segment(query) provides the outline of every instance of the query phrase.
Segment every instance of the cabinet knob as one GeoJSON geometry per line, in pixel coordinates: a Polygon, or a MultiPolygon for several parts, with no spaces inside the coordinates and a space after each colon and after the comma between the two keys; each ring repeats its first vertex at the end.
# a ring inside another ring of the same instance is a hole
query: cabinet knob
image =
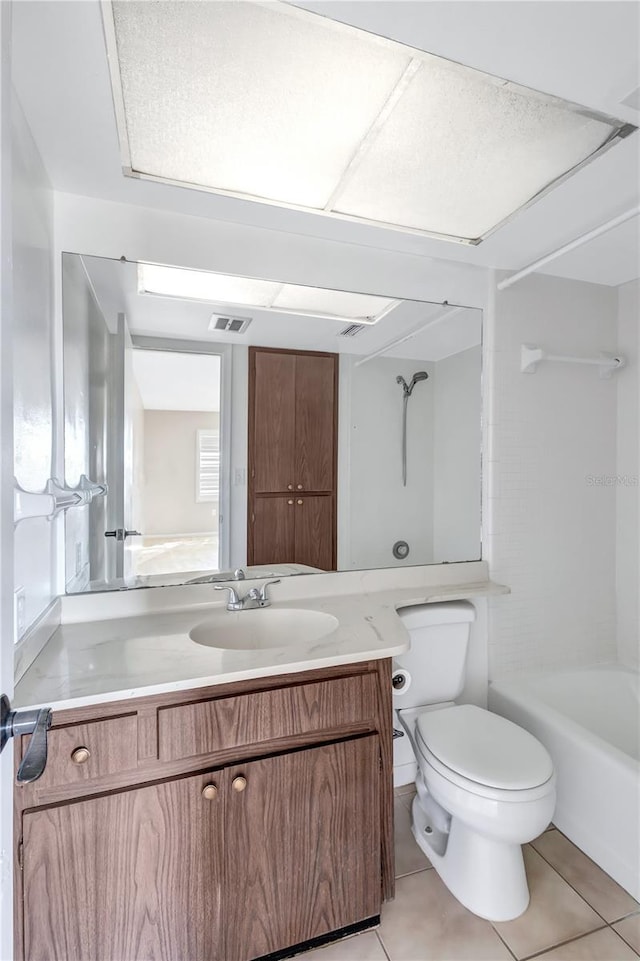
{"type": "Polygon", "coordinates": [[[239,793],[245,790],[247,785],[247,781],[245,777],[241,776],[236,776],[232,782],[232,786],[235,791],[239,793]]]}
{"type": "Polygon", "coordinates": [[[207,800],[213,800],[217,797],[218,791],[218,786],[214,783],[209,783],[203,788],[202,793],[203,797],[207,800]]]}
{"type": "Polygon", "coordinates": [[[303,485],[299,484],[297,486],[297,490],[302,491],[303,489],[303,485]]]}
{"type": "Polygon", "coordinates": [[[298,505],[303,505],[303,503],[304,503],[302,499],[298,499],[297,502],[298,505]]]}
{"type": "Polygon", "coordinates": [[[82,746],[77,748],[73,751],[71,755],[71,759],[74,763],[78,765],[86,763],[90,757],[90,751],[86,747],[82,746]]]}
{"type": "Polygon", "coordinates": [[[288,499],[287,504],[289,505],[293,505],[294,502],[293,499],[288,499]]]}
{"type": "Polygon", "coordinates": [[[288,484],[287,487],[288,490],[293,490],[293,486],[292,484],[288,484]]]}

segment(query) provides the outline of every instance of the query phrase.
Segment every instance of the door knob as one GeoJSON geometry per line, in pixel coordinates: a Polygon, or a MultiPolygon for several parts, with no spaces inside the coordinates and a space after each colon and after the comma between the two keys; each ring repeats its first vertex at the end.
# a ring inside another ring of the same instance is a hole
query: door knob
{"type": "Polygon", "coordinates": [[[288,505],[293,505],[294,502],[293,499],[290,499],[287,501],[288,505]]]}
{"type": "Polygon", "coordinates": [[[297,490],[302,491],[303,489],[303,485],[299,484],[297,486],[297,490]]]}
{"type": "Polygon", "coordinates": [[[12,710],[8,698],[4,694],[0,699],[0,752],[9,738],[32,734],[17,773],[17,782],[22,783],[29,783],[38,779],[42,774],[45,768],[47,759],[47,732],[52,722],[52,712],[50,708],[19,711],[12,710]]]}
{"type": "Polygon", "coordinates": [[[203,797],[207,800],[213,800],[217,797],[218,791],[217,785],[215,783],[211,783],[204,786],[202,793],[203,797]]]}
{"type": "Polygon", "coordinates": [[[287,487],[288,490],[293,490],[293,486],[292,484],[288,484],[287,487]]]}
{"type": "Polygon", "coordinates": [[[303,505],[303,501],[302,499],[298,499],[297,502],[298,505],[303,505]]]}
{"type": "Polygon", "coordinates": [[[235,791],[239,793],[244,791],[247,785],[247,781],[245,777],[241,776],[238,776],[233,779],[232,783],[232,787],[235,791]]]}

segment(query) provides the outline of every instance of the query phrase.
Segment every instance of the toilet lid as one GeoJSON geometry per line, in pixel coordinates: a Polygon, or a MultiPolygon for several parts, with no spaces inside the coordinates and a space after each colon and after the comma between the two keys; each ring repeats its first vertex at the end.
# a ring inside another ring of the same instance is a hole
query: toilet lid
{"type": "Polygon", "coordinates": [[[507,719],[472,705],[459,705],[421,714],[416,723],[416,736],[419,749],[422,745],[449,769],[478,784],[508,790],[523,790],[543,785],[553,775],[553,764],[547,751],[534,736],[507,719]]]}

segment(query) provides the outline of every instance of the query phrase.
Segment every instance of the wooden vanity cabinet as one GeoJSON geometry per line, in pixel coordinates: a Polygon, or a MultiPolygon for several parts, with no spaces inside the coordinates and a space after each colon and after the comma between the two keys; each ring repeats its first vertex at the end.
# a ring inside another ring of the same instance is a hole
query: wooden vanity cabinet
{"type": "Polygon", "coordinates": [[[376,923],[382,899],[393,895],[390,661],[378,661],[56,713],[50,733],[54,771],[31,785],[16,786],[16,941],[21,961],[252,961],[343,930],[356,930],[376,923]],[[119,763],[101,729],[126,730],[135,717],[139,734],[135,770],[128,755],[121,753],[119,763]],[[90,756],[74,766],[85,773],[62,785],[57,771],[82,746],[90,756]]]}
{"type": "Polygon", "coordinates": [[[336,514],[338,407],[338,354],[249,347],[248,488],[248,564],[297,563],[332,571],[336,565],[336,514]]]}

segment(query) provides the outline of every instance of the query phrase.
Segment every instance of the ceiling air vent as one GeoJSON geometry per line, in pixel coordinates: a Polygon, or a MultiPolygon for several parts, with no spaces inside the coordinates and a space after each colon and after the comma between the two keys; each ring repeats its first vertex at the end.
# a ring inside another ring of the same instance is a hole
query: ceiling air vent
{"type": "Polygon", "coordinates": [[[339,332],[338,336],[353,337],[360,333],[368,325],[356,323],[352,323],[344,328],[339,332]]]}
{"type": "Polygon", "coordinates": [[[251,322],[251,318],[241,318],[217,315],[213,314],[209,323],[209,330],[214,331],[224,331],[228,333],[241,334],[245,332],[251,322]]]}

